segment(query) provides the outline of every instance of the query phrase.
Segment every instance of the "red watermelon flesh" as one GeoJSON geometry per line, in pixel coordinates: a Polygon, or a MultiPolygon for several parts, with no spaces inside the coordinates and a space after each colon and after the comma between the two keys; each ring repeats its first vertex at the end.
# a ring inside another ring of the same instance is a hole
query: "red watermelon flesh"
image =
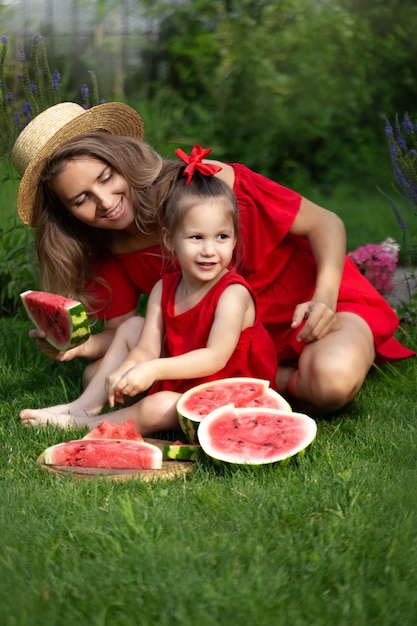
{"type": "Polygon", "coordinates": [[[198,425],[205,416],[217,408],[232,403],[237,407],[254,406],[264,406],[291,411],[290,405],[280,394],[269,387],[269,381],[260,379],[245,377],[235,377],[204,383],[193,388],[183,394],[177,402],[177,413],[180,426],[190,443],[198,443],[197,430],[198,425]]]}
{"type": "Polygon", "coordinates": [[[281,410],[292,411],[290,404],[277,392],[271,388],[267,388],[261,395],[256,397],[247,403],[244,407],[254,407],[275,408],[281,410]]]}
{"type": "Polygon", "coordinates": [[[104,419],[95,427],[86,434],[83,439],[91,439],[130,440],[143,441],[143,438],[137,429],[133,419],[128,420],[122,424],[117,424],[106,419],[104,419]]]}
{"type": "Polygon", "coordinates": [[[214,409],[232,402],[237,406],[245,406],[263,393],[269,386],[269,381],[253,378],[237,377],[204,383],[194,387],[182,395],[177,404],[177,409],[181,414],[198,421],[214,409]]]}
{"type": "Polygon", "coordinates": [[[143,441],[107,440],[93,439],[89,440],[81,439],[53,445],[46,449],[44,455],[45,464],[57,466],[73,466],[90,468],[127,469],[162,469],[162,452],[157,446],[143,441]]]}
{"type": "Polygon", "coordinates": [[[20,295],[28,316],[38,329],[44,331],[48,342],[58,350],[64,351],[83,343],[90,337],[90,327],[88,317],[82,304],[75,300],[59,295],[40,291],[28,290],[20,295]]]}
{"type": "Polygon", "coordinates": [[[248,464],[256,465],[281,461],[301,452],[314,440],[317,430],[315,421],[307,415],[274,409],[256,408],[235,408],[232,404],[220,408],[209,414],[200,424],[198,428],[198,437],[202,448],[206,454],[215,459],[231,463],[248,464]]]}

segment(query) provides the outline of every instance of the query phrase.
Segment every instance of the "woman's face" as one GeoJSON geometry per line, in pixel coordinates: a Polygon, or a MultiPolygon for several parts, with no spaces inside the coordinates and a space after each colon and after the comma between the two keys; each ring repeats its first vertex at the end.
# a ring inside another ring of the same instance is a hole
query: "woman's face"
{"type": "Polygon", "coordinates": [[[134,213],[132,205],[129,186],[125,178],[120,175],[104,162],[87,156],[80,156],[68,161],[62,171],[51,184],[52,189],[67,210],[83,223],[98,228],[113,230],[123,230],[134,224],[134,213]]]}

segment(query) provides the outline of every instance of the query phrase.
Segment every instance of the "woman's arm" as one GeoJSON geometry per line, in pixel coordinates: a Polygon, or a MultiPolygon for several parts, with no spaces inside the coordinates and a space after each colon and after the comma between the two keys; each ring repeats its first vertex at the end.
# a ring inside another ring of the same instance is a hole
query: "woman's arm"
{"type": "Polygon", "coordinates": [[[299,340],[307,342],[316,340],[337,328],[337,321],[335,313],[346,253],[346,237],[345,230],[342,220],[335,214],[303,198],[297,215],[290,230],[292,234],[304,236],[308,238],[317,267],[317,276],[314,294],[310,302],[301,303],[296,307],[293,318],[292,327],[297,328],[307,317],[307,321],[299,336],[299,340]]]}

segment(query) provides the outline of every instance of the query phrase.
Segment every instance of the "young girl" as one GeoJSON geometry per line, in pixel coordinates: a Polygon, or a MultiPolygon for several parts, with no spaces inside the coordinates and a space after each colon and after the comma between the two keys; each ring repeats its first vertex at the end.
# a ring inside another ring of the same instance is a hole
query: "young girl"
{"type": "Polygon", "coordinates": [[[254,293],[243,278],[231,267],[238,235],[238,208],[232,189],[219,179],[192,171],[200,169],[207,174],[214,174],[217,168],[197,162],[184,170],[188,180],[178,182],[161,215],[163,246],[182,269],[164,275],[150,294],[143,330],[139,318],[128,319],[117,331],[113,343],[88,387],[78,400],[69,404],[31,412],[24,423],[39,424],[52,423],[59,426],[92,427],[103,417],[98,414],[107,399],[111,408],[117,401],[123,404],[125,396],[134,397],[150,389],[148,395],[127,408],[112,412],[109,419],[121,423],[132,417],[143,435],[161,430],[178,428],[175,406],[180,394],[195,385],[211,380],[233,376],[253,376],[269,380],[274,387],[277,365],[275,348],[271,338],[262,325],[257,314],[254,293]],[[115,363],[121,363],[115,371],[111,371],[115,363]]]}

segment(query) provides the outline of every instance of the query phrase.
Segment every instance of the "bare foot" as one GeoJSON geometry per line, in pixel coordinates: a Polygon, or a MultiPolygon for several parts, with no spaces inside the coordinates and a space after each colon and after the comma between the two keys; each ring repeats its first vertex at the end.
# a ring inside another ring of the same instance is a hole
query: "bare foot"
{"type": "Polygon", "coordinates": [[[85,411],[75,410],[71,410],[70,405],[58,405],[58,406],[41,409],[25,409],[20,412],[20,418],[23,425],[27,427],[36,426],[45,426],[48,424],[64,429],[73,428],[82,428],[87,425],[90,428],[98,423],[103,417],[99,415],[90,415],[85,411]]]}

